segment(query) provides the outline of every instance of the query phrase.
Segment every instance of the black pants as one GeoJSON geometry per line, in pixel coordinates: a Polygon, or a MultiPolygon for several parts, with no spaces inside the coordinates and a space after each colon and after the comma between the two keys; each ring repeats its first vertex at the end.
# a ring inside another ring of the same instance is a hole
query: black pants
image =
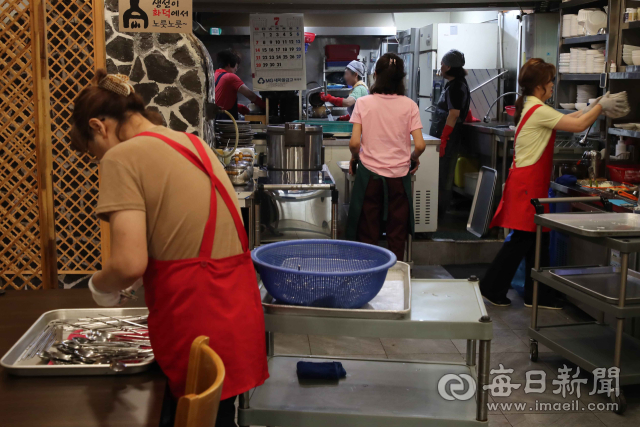
{"type": "MultiPolygon", "coordinates": [[[[215,427],[237,427],[235,420],[236,410],[235,403],[238,396],[233,396],[233,397],[220,401],[215,427]]],[[[172,427],[174,426],[177,407],[177,401],[173,396],[167,386],[163,403],[160,423],[160,427],[172,427]]]]}
{"type": "Polygon", "coordinates": [[[461,129],[457,129],[462,125],[457,125],[452,133],[445,149],[445,155],[439,159],[439,171],[438,214],[441,219],[444,216],[451,203],[452,197],[455,174],[455,170],[458,158],[461,153],[462,144],[461,129]]]}
{"type": "MultiPolygon", "coordinates": [[[[525,298],[525,303],[530,304],[532,300],[533,290],[533,281],[531,275],[531,270],[534,266],[536,233],[514,230],[509,241],[505,242],[490,266],[480,284],[481,293],[491,300],[505,298],[522,259],[526,259],[525,298]]],[[[542,234],[540,267],[549,266],[549,233],[542,234]]],[[[555,291],[545,285],[539,284],[538,303],[549,303],[556,295],[555,291]]]]}

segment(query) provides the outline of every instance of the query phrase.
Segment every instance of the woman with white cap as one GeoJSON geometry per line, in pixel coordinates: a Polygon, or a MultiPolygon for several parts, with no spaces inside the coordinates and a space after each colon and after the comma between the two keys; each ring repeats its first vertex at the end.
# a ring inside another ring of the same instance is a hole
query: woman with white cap
{"type": "Polygon", "coordinates": [[[339,116],[338,121],[349,121],[350,118],[355,106],[356,100],[361,97],[369,94],[369,90],[362,80],[365,74],[365,67],[362,62],[355,60],[349,63],[345,70],[344,77],[345,83],[353,88],[348,97],[344,98],[321,94],[321,98],[323,102],[329,102],[335,106],[340,107],[347,107],[347,115],[339,116]]]}
{"type": "Polygon", "coordinates": [[[467,117],[469,111],[471,95],[466,79],[465,60],[464,54],[458,50],[452,49],[443,56],[441,62],[441,74],[447,82],[436,105],[436,110],[432,117],[432,123],[429,134],[441,139],[440,149],[439,184],[439,214],[445,213],[450,204],[454,178],[455,166],[461,147],[462,133],[462,125],[467,117]]]}

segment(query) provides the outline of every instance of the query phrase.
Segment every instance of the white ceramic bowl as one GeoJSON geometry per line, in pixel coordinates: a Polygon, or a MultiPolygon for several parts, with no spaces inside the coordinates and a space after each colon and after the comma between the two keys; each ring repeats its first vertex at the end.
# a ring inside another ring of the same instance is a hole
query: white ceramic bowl
{"type": "Polygon", "coordinates": [[[587,107],[587,103],[576,103],[575,105],[575,109],[580,110],[581,110],[587,107]]]}
{"type": "Polygon", "coordinates": [[[640,66],[640,57],[634,57],[632,61],[633,63],[633,65],[640,66]]]}
{"type": "Polygon", "coordinates": [[[570,110],[574,110],[575,108],[575,103],[561,103],[559,104],[563,109],[570,110]]]}

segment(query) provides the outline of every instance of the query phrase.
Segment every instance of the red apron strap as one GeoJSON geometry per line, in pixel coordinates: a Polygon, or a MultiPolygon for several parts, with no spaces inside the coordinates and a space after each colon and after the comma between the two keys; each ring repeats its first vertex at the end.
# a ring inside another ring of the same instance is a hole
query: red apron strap
{"type": "MultiPolygon", "coordinates": [[[[243,224],[236,207],[224,185],[213,172],[211,161],[202,143],[199,138],[191,134],[186,134],[193,144],[198,152],[206,170],[212,181],[212,189],[217,189],[232,216],[244,253],[248,250],[248,239],[243,224]]],[[[205,245],[209,247],[208,255],[201,255],[203,256],[210,257],[211,252],[215,235],[215,213],[213,219],[213,231],[207,233],[207,227],[205,227],[205,233],[203,237],[203,246],[202,251],[205,245]]],[[[215,191],[211,198],[216,198],[215,191]]]]}
{"type": "Polygon", "coordinates": [[[163,141],[169,145],[181,154],[203,172],[208,175],[207,171],[198,157],[190,150],[186,147],[178,143],[163,135],[157,133],[151,132],[142,132],[136,136],[146,136],[153,137],[159,139],[163,141]]]}
{"type": "Polygon", "coordinates": [[[517,139],[520,132],[528,120],[532,115],[538,108],[542,107],[542,104],[538,104],[530,108],[523,118],[521,119],[518,127],[515,134],[514,139],[514,150],[513,163],[513,167],[516,168],[516,154],[515,150],[516,144],[517,139]]]}

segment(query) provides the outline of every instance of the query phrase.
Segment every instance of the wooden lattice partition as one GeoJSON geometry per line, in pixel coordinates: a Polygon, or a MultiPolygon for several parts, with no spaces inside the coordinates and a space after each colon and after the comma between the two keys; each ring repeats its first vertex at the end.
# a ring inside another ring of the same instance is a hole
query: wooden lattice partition
{"type": "Polygon", "coordinates": [[[96,66],[104,66],[103,0],[1,0],[0,6],[0,288],[32,289],[58,287],[58,271],[65,273],[87,273],[100,267],[100,229],[94,213],[98,178],[97,167],[76,156],[69,148],[67,139],[71,103],[78,91],[87,84],[96,66]]]}
{"type": "Polygon", "coordinates": [[[47,0],[46,8],[47,18],[47,47],[49,52],[48,61],[51,101],[54,200],[58,269],[59,274],[85,274],[94,272],[101,268],[101,239],[100,224],[94,212],[98,194],[98,165],[86,156],[79,156],[71,149],[68,136],[73,100],[80,91],[89,84],[96,67],[104,67],[104,7],[102,1],[70,0],[47,0]],[[97,39],[93,34],[102,34],[97,39]]]}

